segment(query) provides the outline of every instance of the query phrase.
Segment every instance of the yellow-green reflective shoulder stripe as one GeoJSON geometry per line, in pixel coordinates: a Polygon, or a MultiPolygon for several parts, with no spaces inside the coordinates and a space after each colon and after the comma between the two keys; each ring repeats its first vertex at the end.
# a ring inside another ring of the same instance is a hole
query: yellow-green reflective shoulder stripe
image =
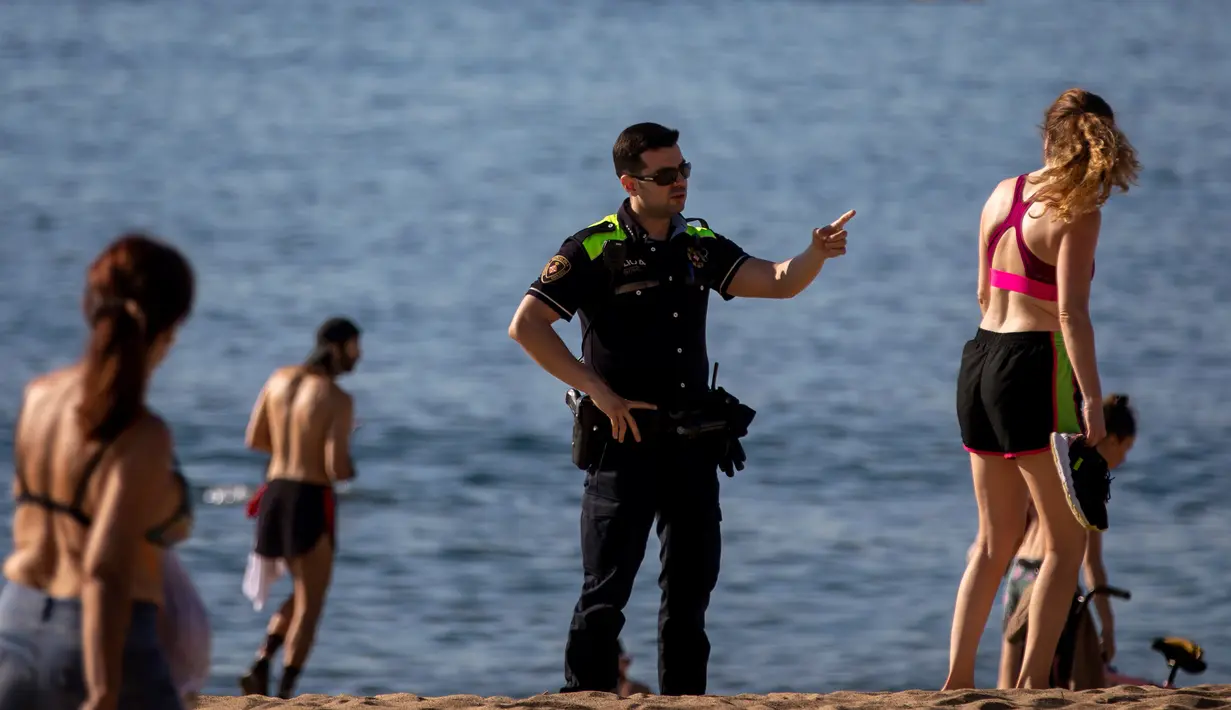
{"type": "MultiPolygon", "coordinates": [[[[627,239],[627,235],[621,227],[616,214],[611,214],[588,226],[595,227],[605,223],[614,224],[614,230],[590,234],[583,239],[582,243],[588,255],[592,260],[597,258],[601,255],[604,244],[609,241],[621,241],[627,239]]],[[[716,234],[712,230],[702,227],[695,227],[690,225],[686,227],[688,234],[700,238],[716,238],[716,234]]]]}
{"type": "Polygon", "coordinates": [[[616,240],[626,240],[626,235],[620,226],[616,214],[611,214],[589,226],[594,227],[604,223],[610,223],[615,226],[615,230],[591,234],[584,238],[582,244],[591,260],[597,259],[601,255],[603,246],[607,241],[616,240]]]}

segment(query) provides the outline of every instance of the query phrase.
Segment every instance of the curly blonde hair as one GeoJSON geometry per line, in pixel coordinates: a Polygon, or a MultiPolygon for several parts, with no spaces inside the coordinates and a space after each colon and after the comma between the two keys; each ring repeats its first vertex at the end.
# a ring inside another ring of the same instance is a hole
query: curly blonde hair
{"type": "Polygon", "coordinates": [[[1033,182],[1042,184],[1032,199],[1047,206],[1054,218],[1068,223],[1077,217],[1097,210],[1105,203],[1114,187],[1126,193],[1130,184],[1135,184],[1140,167],[1135,150],[1117,126],[1112,109],[1102,97],[1080,88],[1072,88],[1061,94],[1045,113],[1044,122],[1040,127],[1045,143],[1046,169],[1033,182]]]}

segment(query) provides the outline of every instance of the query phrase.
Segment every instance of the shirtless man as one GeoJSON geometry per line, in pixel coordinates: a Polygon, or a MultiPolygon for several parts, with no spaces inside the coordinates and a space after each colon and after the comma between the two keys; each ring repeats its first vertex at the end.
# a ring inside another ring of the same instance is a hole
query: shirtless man
{"type": "Polygon", "coordinates": [[[336,377],[352,370],[360,358],[359,329],[348,319],[334,317],[319,326],[316,347],[303,364],[284,367],[274,371],[258,396],[246,434],[247,447],[271,454],[266,481],[249,505],[249,515],[256,518],[255,547],[245,576],[244,590],[259,611],[263,606],[267,588],[284,565],[293,578],[293,592],[269,621],[266,638],[248,674],[239,679],[243,694],[268,695],[269,662],[285,639],[284,669],[277,696],[288,699],[309,654],[331,577],[335,544],[333,484],[355,477],[349,442],[354,427],[353,398],[336,384],[336,377]]]}

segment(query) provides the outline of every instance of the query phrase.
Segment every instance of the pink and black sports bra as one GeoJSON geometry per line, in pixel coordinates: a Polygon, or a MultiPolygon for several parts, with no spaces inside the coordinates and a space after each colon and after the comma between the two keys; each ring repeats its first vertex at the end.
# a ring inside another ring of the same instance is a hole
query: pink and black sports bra
{"type": "Polygon", "coordinates": [[[994,288],[1021,293],[1045,301],[1057,301],[1056,267],[1045,262],[1030,251],[1023,237],[1023,220],[1034,202],[1022,200],[1027,174],[1022,174],[1017,179],[1012,206],[1007,216],[991,234],[986,252],[990,270],[990,285],[994,288]],[[1011,227],[1014,231],[1017,245],[1024,268],[1025,275],[1015,274],[990,267],[997,246],[1001,238],[1011,227]]]}

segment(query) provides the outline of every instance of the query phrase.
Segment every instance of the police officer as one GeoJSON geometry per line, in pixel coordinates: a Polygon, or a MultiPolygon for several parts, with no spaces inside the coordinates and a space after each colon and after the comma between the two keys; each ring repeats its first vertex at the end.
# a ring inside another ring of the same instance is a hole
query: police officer
{"type": "Polygon", "coordinates": [[[735,297],[791,298],[812,283],[827,259],[845,254],[848,212],[832,224],[813,230],[809,246],[791,260],[775,263],[750,256],[734,242],[710,230],[704,221],[682,219],[691,168],[678,146],[678,131],[653,123],[640,123],[623,130],[613,146],[614,169],[628,197],[617,211],[568,238],[546,264],[513,315],[509,333],[543,369],[586,395],[610,422],[610,438],[595,461],[574,462],[586,470],[581,517],[583,583],[565,647],[565,691],[616,691],[623,615],[655,518],[660,541],[659,686],[662,695],[704,695],[710,646],[704,627],[706,610],[718,576],[721,550],[718,470],[719,454],[691,440],[671,437],[649,422],[656,416],[687,409],[704,397],[710,385],[706,344],[706,313],[711,290],[727,301],[735,297]],[[558,319],[570,320],[580,312],[583,358],[574,357],[552,327],[558,319]]]}

